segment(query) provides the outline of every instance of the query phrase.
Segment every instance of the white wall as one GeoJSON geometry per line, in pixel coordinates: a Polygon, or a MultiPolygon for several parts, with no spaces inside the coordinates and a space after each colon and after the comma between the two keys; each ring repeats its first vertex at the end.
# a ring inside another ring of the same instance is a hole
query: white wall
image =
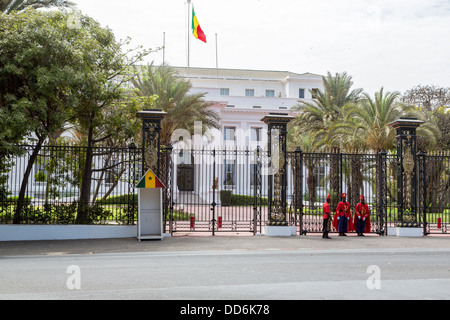
{"type": "Polygon", "coordinates": [[[0,225],[0,241],[27,241],[50,240],[64,240],[87,239],[125,238],[136,237],[137,235],[137,226],[115,226],[93,225],[0,225]]]}

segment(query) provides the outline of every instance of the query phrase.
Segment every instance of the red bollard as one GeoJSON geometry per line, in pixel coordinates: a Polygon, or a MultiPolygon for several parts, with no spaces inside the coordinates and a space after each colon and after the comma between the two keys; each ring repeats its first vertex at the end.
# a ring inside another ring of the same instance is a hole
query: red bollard
{"type": "Polygon", "coordinates": [[[222,217],[218,217],[218,228],[222,228],[222,217]]]}
{"type": "Polygon", "coordinates": [[[441,217],[437,218],[437,228],[440,229],[441,229],[441,218],[439,218],[441,217]]]}
{"type": "Polygon", "coordinates": [[[190,228],[193,229],[195,228],[195,216],[191,216],[190,219],[190,228]]]}

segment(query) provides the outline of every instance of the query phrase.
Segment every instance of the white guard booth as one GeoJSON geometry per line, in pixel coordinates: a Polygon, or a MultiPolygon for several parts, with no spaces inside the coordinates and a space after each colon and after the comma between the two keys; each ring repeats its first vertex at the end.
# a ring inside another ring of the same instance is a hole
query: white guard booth
{"type": "Polygon", "coordinates": [[[154,174],[152,170],[149,170],[136,186],[138,190],[138,216],[137,237],[139,241],[144,240],[158,239],[163,240],[163,191],[165,187],[158,177],[154,174]]]}

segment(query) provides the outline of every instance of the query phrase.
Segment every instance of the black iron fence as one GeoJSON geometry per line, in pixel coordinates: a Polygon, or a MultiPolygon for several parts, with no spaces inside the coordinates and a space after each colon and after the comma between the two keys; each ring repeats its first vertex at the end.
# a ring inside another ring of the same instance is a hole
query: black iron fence
{"type": "MultiPolygon", "coordinates": [[[[45,146],[32,158],[35,145],[20,146],[20,153],[14,157],[1,160],[0,173],[0,223],[57,224],[77,224],[77,217],[82,210],[88,217],[87,223],[102,224],[136,224],[138,206],[135,186],[143,173],[142,150],[135,147],[96,147],[89,150],[85,147],[64,145],[54,146],[45,146]],[[90,184],[88,197],[81,194],[88,152],[92,154],[92,165],[89,176],[90,184]]],[[[160,177],[167,187],[164,193],[164,222],[165,232],[208,232],[213,234],[224,232],[260,233],[268,220],[268,188],[270,176],[268,168],[272,163],[266,152],[260,149],[173,149],[169,148],[160,153],[160,177]]],[[[296,227],[298,233],[322,233],[322,207],[328,193],[332,195],[332,210],[336,208],[341,193],[346,192],[353,211],[359,200],[359,195],[364,195],[371,211],[372,233],[385,234],[388,227],[395,226],[399,218],[397,214],[397,188],[398,164],[396,155],[384,153],[376,154],[348,154],[334,150],[329,153],[305,153],[299,150],[287,153],[287,223],[296,227]]],[[[419,154],[417,158],[420,222],[425,234],[448,234],[450,221],[450,154],[419,154]]]]}
{"type": "Polygon", "coordinates": [[[423,213],[422,221],[424,230],[424,234],[446,234],[450,232],[450,154],[441,152],[428,154],[419,154],[419,162],[421,174],[419,185],[420,190],[419,205],[422,209],[423,213]]]}
{"type": "Polygon", "coordinates": [[[98,147],[91,148],[67,145],[51,146],[44,146],[36,153],[36,146],[28,145],[18,146],[18,155],[2,160],[2,168],[0,183],[0,223],[41,224],[76,224],[81,211],[86,215],[85,223],[100,224],[135,224],[137,208],[137,197],[133,186],[140,176],[141,156],[135,147],[126,148],[98,147]],[[82,179],[89,179],[89,191],[86,197],[81,196],[82,179]],[[84,175],[88,154],[92,156],[92,164],[89,175],[84,175]]]}

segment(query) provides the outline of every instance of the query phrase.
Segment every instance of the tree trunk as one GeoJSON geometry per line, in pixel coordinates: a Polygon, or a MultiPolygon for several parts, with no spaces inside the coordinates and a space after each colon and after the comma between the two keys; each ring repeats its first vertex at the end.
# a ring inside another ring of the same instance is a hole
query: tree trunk
{"type": "Polygon", "coordinates": [[[28,184],[29,177],[31,173],[33,166],[42,147],[44,139],[40,138],[29,159],[23,178],[20,190],[16,209],[13,220],[13,224],[20,224],[22,216],[22,211],[24,206],[26,189],[28,184]]]}
{"type": "Polygon", "coordinates": [[[332,153],[330,159],[330,189],[332,197],[331,207],[333,212],[336,208],[341,198],[340,195],[340,154],[339,156],[340,150],[337,148],[333,148],[332,153]]]}
{"type": "Polygon", "coordinates": [[[92,178],[93,151],[93,129],[90,127],[88,135],[87,147],[86,151],[85,166],[83,172],[81,184],[80,195],[78,208],[76,222],[78,224],[84,224],[88,223],[90,202],[90,197],[92,178]]]}

